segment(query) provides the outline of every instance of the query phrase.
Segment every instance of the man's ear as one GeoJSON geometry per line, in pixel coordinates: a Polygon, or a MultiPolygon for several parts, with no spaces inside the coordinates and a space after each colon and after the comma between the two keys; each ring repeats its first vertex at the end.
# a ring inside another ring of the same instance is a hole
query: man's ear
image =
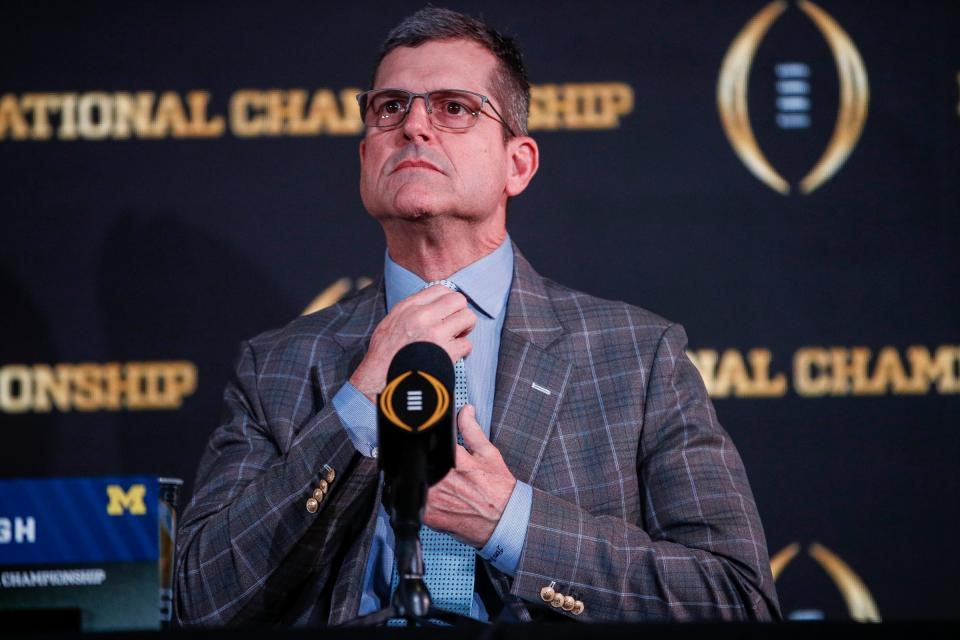
{"type": "Polygon", "coordinates": [[[365,159],[365,147],[366,137],[361,138],[359,145],[359,154],[361,165],[362,166],[365,159]]]}
{"type": "Polygon", "coordinates": [[[507,144],[509,163],[505,192],[510,198],[523,192],[537,171],[539,164],[539,151],[536,141],[528,136],[518,136],[510,139],[507,144]]]}

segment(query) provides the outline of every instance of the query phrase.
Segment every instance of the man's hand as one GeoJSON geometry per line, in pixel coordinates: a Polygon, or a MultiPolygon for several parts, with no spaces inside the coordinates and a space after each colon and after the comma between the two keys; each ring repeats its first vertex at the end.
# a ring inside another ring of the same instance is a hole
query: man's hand
{"type": "Polygon", "coordinates": [[[387,372],[392,359],[401,348],[411,343],[421,341],[433,342],[443,348],[455,362],[470,353],[472,346],[466,337],[476,325],[476,315],[470,310],[465,296],[442,285],[434,285],[416,293],[397,303],[375,329],[372,335],[369,349],[350,379],[351,384],[376,404],[376,395],[385,388],[387,372]]]}
{"type": "Polygon", "coordinates": [[[455,467],[438,483],[429,489],[424,518],[424,523],[436,530],[449,533],[462,542],[480,549],[486,544],[498,524],[515,486],[516,480],[506,465],[499,451],[487,438],[476,420],[475,409],[472,405],[465,405],[458,415],[458,426],[466,447],[457,446],[455,467]]]}

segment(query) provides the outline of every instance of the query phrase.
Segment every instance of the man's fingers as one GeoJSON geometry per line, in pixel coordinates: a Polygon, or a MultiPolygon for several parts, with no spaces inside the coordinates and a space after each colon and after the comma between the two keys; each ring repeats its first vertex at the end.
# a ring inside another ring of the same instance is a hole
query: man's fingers
{"type": "Polygon", "coordinates": [[[464,295],[456,292],[449,291],[428,303],[414,307],[409,311],[419,324],[426,327],[440,326],[448,317],[468,307],[468,303],[464,295]]]}
{"type": "Polygon", "coordinates": [[[458,415],[458,427],[466,448],[471,454],[484,454],[487,448],[492,446],[476,419],[476,411],[473,405],[467,404],[460,411],[458,415]]]}
{"type": "MultiPolygon", "coordinates": [[[[425,309],[431,311],[432,315],[436,316],[437,320],[446,316],[461,308],[465,308],[468,304],[465,295],[459,292],[450,290],[440,285],[436,285],[418,293],[425,293],[437,290],[435,295],[421,299],[417,299],[416,303],[425,309]]],[[[412,295],[408,300],[414,300],[412,295]]]]}
{"type": "Polygon", "coordinates": [[[351,383],[371,400],[383,388],[388,366],[399,349],[412,342],[421,341],[433,342],[444,348],[454,362],[470,353],[473,347],[465,337],[472,330],[477,318],[469,311],[466,296],[441,285],[435,285],[419,291],[397,303],[376,328],[372,337],[370,347],[350,379],[351,383]]]}
{"type": "Polygon", "coordinates": [[[475,328],[477,321],[477,317],[475,313],[468,308],[463,308],[450,315],[443,319],[441,326],[444,334],[449,335],[450,338],[461,338],[466,336],[475,328]]]}
{"type": "Polygon", "coordinates": [[[472,454],[464,446],[457,444],[455,451],[455,459],[454,463],[455,469],[463,471],[463,470],[477,465],[472,461],[472,454]]]}
{"type": "Polygon", "coordinates": [[[440,346],[443,346],[454,363],[470,354],[472,351],[472,343],[466,338],[458,338],[440,346]]]}

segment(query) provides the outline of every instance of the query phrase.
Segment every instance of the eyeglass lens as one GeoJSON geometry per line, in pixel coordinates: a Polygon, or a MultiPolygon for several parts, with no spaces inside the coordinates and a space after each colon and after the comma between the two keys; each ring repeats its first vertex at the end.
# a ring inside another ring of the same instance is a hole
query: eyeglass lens
{"type": "MultiPolygon", "coordinates": [[[[429,99],[428,111],[433,122],[440,126],[455,129],[472,127],[476,122],[483,104],[483,97],[469,92],[450,90],[430,92],[425,99],[429,99]]],[[[386,90],[369,93],[366,100],[366,107],[363,113],[364,122],[367,126],[380,127],[398,126],[412,107],[412,101],[419,94],[398,90],[386,90]]]]}

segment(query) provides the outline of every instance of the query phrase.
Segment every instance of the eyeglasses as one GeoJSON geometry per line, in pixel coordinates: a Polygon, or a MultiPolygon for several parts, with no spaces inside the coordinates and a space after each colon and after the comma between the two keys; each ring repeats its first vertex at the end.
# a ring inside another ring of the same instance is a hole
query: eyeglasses
{"type": "Polygon", "coordinates": [[[459,130],[473,127],[478,121],[484,105],[488,104],[498,120],[512,136],[516,135],[502,116],[490,102],[488,97],[471,91],[447,89],[421,93],[416,93],[400,89],[388,89],[369,90],[356,96],[364,124],[369,127],[386,128],[400,127],[412,107],[413,100],[418,97],[424,99],[427,114],[434,125],[442,129],[459,130]]]}

